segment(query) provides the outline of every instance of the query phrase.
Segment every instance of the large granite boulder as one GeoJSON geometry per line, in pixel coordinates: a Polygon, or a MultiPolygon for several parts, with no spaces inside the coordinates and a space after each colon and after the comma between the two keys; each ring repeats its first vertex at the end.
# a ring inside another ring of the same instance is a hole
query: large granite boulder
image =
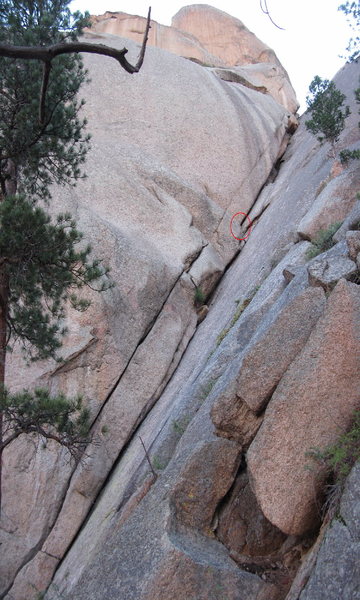
{"type": "Polygon", "coordinates": [[[317,502],[326,473],[320,463],[314,464],[310,470],[305,467],[313,461],[306,455],[314,448],[321,449],[336,442],[338,436],[350,426],[354,410],[359,407],[360,379],[358,368],[360,353],[360,286],[341,280],[331,294],[327,309],[319,320],[303,350],[290,366],[273,395],[266,411],[263,423],[247,454],[247,462],[253,490],[265,516],[282,531],[288,534],[302,534],[312,529],[318,521],[317,502]]]}
{"type": "MultiPolygon", "coordinates": [[[[273,50],[261,41],[238,19],[214,7],[204,4],[195,4],[183,8],[173,17],[171,27],[162,25],[152,20],[149,36],[149,44],[197,62],[207,67],[223,67],[214,71],[219,77],[270,94],[291,113],[296,113],[299,106],[287,73],[273,50]],[[224,67],[238,67],[235,71],[224,67]]],[[[121,12],[106,12],[102,15],[92,16],[91,31],[121,36],[141,42],[146,22],[144,17],[134,16],[121,12]]]]}
{"type": "Polygon", "coordinates": [[[172,19],[172,26],[194,36],[208,52],[224,61],[226,66],[260,63],[269,63],[280,64],[274,52],[262,42],[251,32],[246,27],[241,21],[218,9],[205,4],[194,4],[181,8],[172,19]]]}

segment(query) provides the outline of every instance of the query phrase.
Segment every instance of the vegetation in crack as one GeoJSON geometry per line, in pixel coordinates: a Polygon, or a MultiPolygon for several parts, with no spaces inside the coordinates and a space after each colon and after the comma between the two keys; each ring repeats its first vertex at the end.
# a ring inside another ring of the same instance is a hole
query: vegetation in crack
{"type": "Polygon", "coordinates": [[[189,424],[191,419],[190,416],[185,416],[183,417],[178,419],[174,419],[172,422],[172,426],[174,431],[180,436],[182,436],[186,430],[189,424]]]}
{"type": "Polygon", "coordinates": [[[199,307],[205,304],[206,297],[200,285],[195,287],[194,296],[194,305],[195,307],[199,307]]]}
{"type": "Polygon", "coordinates": [[[348,281],[355,284],[360,285],[360,269],[357,269],[353,274],[348,277],[348,281]]]}
{"type": "MultiPolygon", "coordinates": [[[[346,433],[341,434],[335,443],[324,448],[311,448],[305,455],[311,458],[317,463],[322,465],[328,474],[328,477],[325,491],[326,495],[326,499],[323,508],[323,516],[328,515],[331,519],[338,514],[341,499],[344,489],[346,480],[352,468],[360,458],[360,408],[354,411],[351,425],[346,433]]],[[[312,465],[306,465],[306,468],[312,470],[312,465]]]]}
{"type": "Polygon", "coordinates": [[[307,259],[309,260],[324,252],[328,250],[335,245],[333,238],[334,235],[339,228],[343,222],[336,222],[324,230],[319,230],[312,242],[312,246],[307,250],[306,255],[307,259]]]}
{"type": "Polygon", "coordinates": [[[238,305],[236,310],[230,322],[229,326],[223,329],[217,337],[216,342],[216,348],[220,345],[234,325],[235,325],[241,315],[250,303],[256,294],[260,287],[260,285],[254,287],[247,298],[242,302],[238,300],[235,301],[238,305]]]}
{"type": "Polygon", "coordinates": [[[213,378],[215,379],[211,379],[200,387],[199,398],[202,402],[203,401],[208,397],[214,386],[218,378],[213,378]]]}
{"type": "Polygon", "coordinates": [[[161,471],[165,469],[167,465],[168,464],[159,457],[160,456],[154,455],[152,458],[152,464],[155,470],[157,471],[161,471]]]}

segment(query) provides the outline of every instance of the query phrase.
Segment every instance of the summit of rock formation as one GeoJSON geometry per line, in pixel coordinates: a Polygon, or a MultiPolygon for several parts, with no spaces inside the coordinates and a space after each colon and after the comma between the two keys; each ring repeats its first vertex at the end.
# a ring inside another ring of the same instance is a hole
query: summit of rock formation
{"type": "MultiPolygon", "coordinates": [[[[358,505],[359,467],[352,467],[334,522],[321,518],[329,475],[320,461],[309,464],[311,448],[334,444],[352,427],[354,411],[360,409],[360,311],[359,164],[340,165],[305,127],[302,117],[295,133],[296,99],[288,80],[273,53],[254,40],[253,62],[225,65],[225,54],[236,56],[236,30],[252,36],[240,22],[209,6],[195,5],[179,10],[170,29],[153,23],[152,35],[159,43],[148,46],[143,67],[137,75],[126,74],[114,60],[93,54],[83,56],[91,81],[82,91],[92,141],[86,164],[87,178],[70,190],[53,186],[51,208],[53,214],[69,210],[97,256],[110,266],[114,286],[101,295],[87,291],[93,305],[82,314],[69,309],[62,364],[47,360],[27,366],[17,346],[9,357],[8,382],[12,390],[40,386],[72,396],[80,394],[91,411],[93,440],[79,463],[70,461],[65,448],[22,434],[5,450],[3,511],[0,526],[0,599],[11,600],[186,600],[334,600],[356,598],[359,582],[356,559],[360,545],[358,505]],[[319,230],[342,220],[331,248],[310,259],[309,252],[319,230]],[[184,58],[185,41],[212,59],[211,67],[184,58]],[[278,97],[268,86],[273,68],[283,77],[278,97]],[[227,29],[218,36],[206,33],[222,21],[227,29]],[[232,219],[241,213],[253,221],[250,233],[245,219],[232,219]],[[179,53],[170,49],[177,39],[179,53]]],[[[138,55],[144,20],[121,13],[107,13],[95,19],[84,39],[129,50],[130,61],[138,55]]],[[[338,72],[335,82],[353,110],[339,139],[339,149],[360,146],[357,109],[352,88],[359,75],[359,63],[351,63],[338,72]]]]}
{"type": "Polygon", "coordinates": [[[258,39],[255,34],[249,31],[242,21],[233,17],[225,12],[206,4],[195,4],[181,8],[172,19],[172,27],[192,35],[212,55],[220,59],[227,66],[233,66],[258,63],[271,63],[280,65],[275,52],[258,39]]]}
{"type": "MultiPolygon", "coordinates": [[[[298,103],[287,73],[273,50],[261,41],[238,19],[218,9],[205,4],[197,4],[184,7],[173,17],[171,27],[162,25],[152,20],[148,44],[200,63],[208,68],[215,68],[215,74],[228,81],[232,81],[260,89],[264,93],[269,93],[292,113],[297,113],[298,103]]],[[[129,15],[122,12],[106,12],[102,15],[92,16],[91,31],[121,36],[141,42],[146,20],[142,17],[129,15]]]]}

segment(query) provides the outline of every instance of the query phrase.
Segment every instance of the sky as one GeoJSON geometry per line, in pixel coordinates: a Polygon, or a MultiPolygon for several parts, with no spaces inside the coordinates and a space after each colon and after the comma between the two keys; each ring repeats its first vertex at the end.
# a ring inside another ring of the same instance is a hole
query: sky
{"type": "MultiPolygon", "coordinates": [[[[170,25],[172,16],[183,6],[190,4],[209,4],[239,19],[265,43],[274,50],[288,73],[300,103],[300,113],[306,109],[305,100],[310,82],[316,74],[323,78],[331,79],[344,63],[344,59],[339,58],[345,51],[351,31],[344,14],[337,9],[343,0],[267,0],[267,5],[273,20],[285,30],[283,31],[275,27],[260,8],[260,0],[208,0],[208,2],[189,2],[178,0],[151,0],[152,18],[161,24],[170,25]]],[[[73,0],[70,6],[72,10],[88,11],[92,14],[99,15],[107,11],[119,11],[146,17],[150,0],[73,0]]]]}

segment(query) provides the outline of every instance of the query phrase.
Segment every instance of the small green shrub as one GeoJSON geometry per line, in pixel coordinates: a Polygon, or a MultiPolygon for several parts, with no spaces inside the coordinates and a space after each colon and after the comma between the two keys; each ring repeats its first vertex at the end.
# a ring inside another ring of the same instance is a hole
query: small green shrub
{"type": "Polygon", "coordinates": [[[326,251],[336,244],[332,239],[333,236],[342,224],[341,222],[336,222],[328,227],[328,229],[324,230],[320,230],[312,243],[312,247],[309,248],[306,254],[307,258],[311,259],[320,254],[326,251]]]}
{"type": "Polygon", "coordinates": [[[340,151],[339,155],[340,161],[343,165],[347,165],[350,160],[356,160],[360,159],[360,149],[352,150],[346,149],[341,151],[340,151]]]}
{"type": "Polygon", "coordinates": [[[244,310],[248,305],[250,302],[250,300],[245,300],[245,301],[240,304],[239,304],[229,325],[227,328],[223,329],[217,337],[216,341],[216,345],[219,346],[223,340],[237,321],[244,310]]]}
{"type": "Polygon", "coordinates": [[[213,388],[217,380],[217,378],[213,379],[212,379],[204,385],[202,386],[199,397],[201,401],[202,400],[205,400],[208,396],[213,388]]]}
{"type": "Polygon", "coordinates": [[[354,410],[352,425],[348,432],[341,435],[335,444],[329,446],[322,450],[318,448],[313,448],[306,454],[326,467],[332,480],[332,484],[328,486],[329,495],[324,507],[331,512],[333,516],[337,509],[344,487],[346,479],[355,463],[360,459],[360,409],[354,410]]]}
{"type": "Polygon", "coordinates": [[[164,470],[166,467],[166,465],[163,461],[162,463],[161,459],[157,456],[156,455],[152,457],[152,464],[155,470],[159,471],[160,470],[164,470]]]}
{"type": "Polygon", "coordinates": [[[204,304],[205,302],[205,295],[201,287],[197,286],[195,289],[194,296],[194,302],[195,306],[200,306],[204,304]]]}
{"type": "Polygon", "coordinates": [[[174,431],[181,436],[185,431],[190,421],[190,417],[184,417],[180,419],[174,419],[172,423],[174,431]]]}

